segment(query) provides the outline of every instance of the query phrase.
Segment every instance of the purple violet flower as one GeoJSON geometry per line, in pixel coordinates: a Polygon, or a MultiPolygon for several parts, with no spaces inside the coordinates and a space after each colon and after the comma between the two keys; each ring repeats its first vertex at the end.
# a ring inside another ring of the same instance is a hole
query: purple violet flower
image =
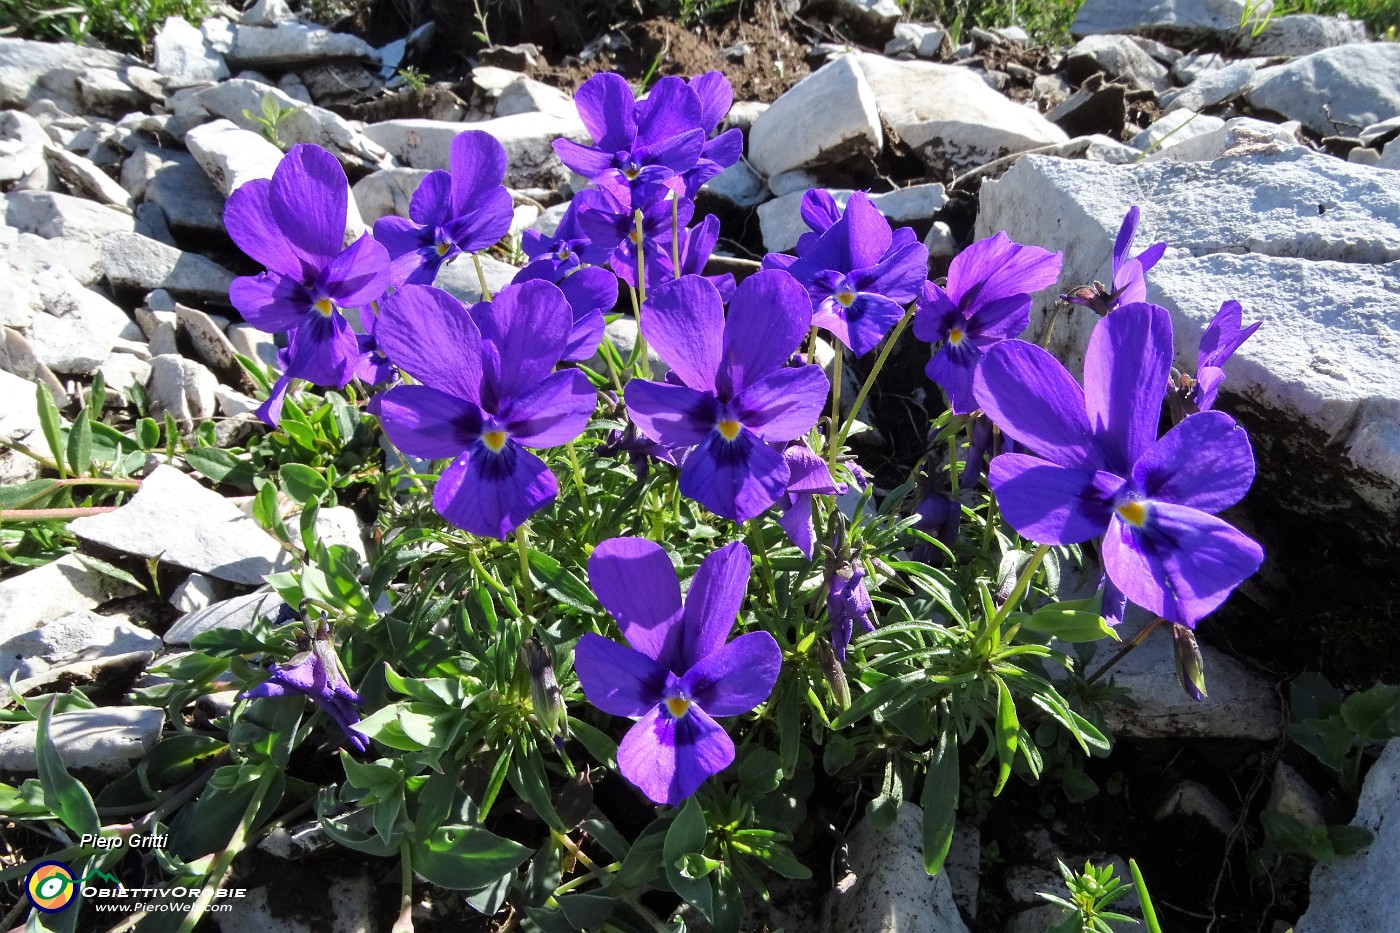
{"type": "Polygon", "coordinates": [[[643,207],[665,194],[673,178],[681,188],[678,176],[694,168],[704,149],[706,132],[701,125],[705,109],[698,94],[682,78],[671,76],[660,79],[643,100],[637,101],[625,79],[615,73],[599,73],[582,83],[574,98],[582,122],[595,142],[589,147],[561,137],[552,144],[561,161],[572,170],[619,197],[628,208],[643,207]]]}
{"type": "Polygon", "coordinates": [[[479,303],[468,309],[445,291],[426,286],[407,285],[386,299],[374,335],[389,358],[423,384],[396,387],[379,397],[379,413],[386,435],[406,454],[433,459],[454,458],[436,482],[434,507],[449,522],[472,533],[501,539],[557,496],[557,480],[543,461],[525,448],[546,448],[568,443],[583,431],[596,406],[596,391],[578,370],[551,372],[565,353],[573,323],[571,307],[558,287],[538,280],[502,288],[493,301],[479,303]]]}
{"type": "Polygon", "coordinates": [[[927,279],[928,251],[909,227],[893,231],[865,192],[853,192],[844,211],[839,214],[830,192],[813,188],[803,197],[802,214],[814,231],[799,240],[796,257],[770,253],[763,261],[764,268],[786,269],[807,288],[814,311],[812,324],[828,331],[859,357],[874,349],[904,314],[904,306],[916,298],[927,279]]]}
{"type": "MultiPolygon", "coordinates": [[[[653,288],[665,282],[686,275],[702,275],[719,237],[720,223],[718,216],[710,214],[693,227],[679,229],[676,244],[680,265],[679,271],[674,268],[674,258],[669,250],[660,253],[661,261],[646,269],[648,288],[653,288]]],[[[716,288],[725,304],[731,300],[736,284],[732,274],[726,273],[721,275],[705,276],[716,288]]]]}
{"type": "Polygon", "coordinates": [[[630,648],[590,632],[580,637],[575,650],[575,669],[588,702],[610,715],[638,719],[619,744],[617,758],[620,772],[652,801],[676,806],[692,795],[707,778],[722,771],[734,758],[734,743],[714,718],[746,714],[768,699],[780,671],[783,654],[768,632],[752,632],[726,642],[739,611],[751,572],[751,554],[738,541],[708,555],[701,564],[683,604],[677,575],[668,555],[658,544],[641,538],[615,538],[600,543],[589,559],[590,582],[601,603],[617,623],[630,648]]]}
{"type": "MultiPolygon", "coordinates": [[[[743,155],[743,131],[736,127],[705,141],[695,167],[684,173],[687,197],[693,198],[706,182],[737,162],[743,155]]],[[[732,86],[720,71],[711,71],[689,79],[688,85],[699,97],[701,104],[700,128],[708,135],[727,117],[733,102],[732,86]]]]}
{"type": "Polygon", "coordinates": [[[503,147],[492,135],[480,130],[467,130],[453,138],[450,148],[450,171],[434,170],[423,179],[410,202],[410,219],[392,215],[381,218],[374,224],[374,237],[386,247],[393,258],[393,283],[432,285],[442,264],[460,254],[478,251],[497,243],[509,230],[513,215],[512,199],[504,184],[508,158],[503,147]]]}
{"type": "MultiPolygon", "coordinates": [[[[584,262],[609,265],[621,281],[637,288],[637,232],[634,213],[605,190],[587,189],[576,196],[575,202],[583,202],[578,217],[579,223],[589,240],[582,252],[584,262]]],[[[644,269],[648,276],[648,290],[654,284],[651,280],[654,270],[671,267],[672,241],[677,230],[684,229],[694,214],[693,202],[683,199],[676,205],[670,198],[654,202],[643,209],[642,250],[644,269]]]]}
{"type": "Polygon", "coordinates": [[[575,197],[569,203],[553,235],[548,236],[535,229],[526,229],[521,236],[521,249],[531,260],[525,268],[535,270],[535,277],[546,278],[538,271],[547,267],[551,269],[550,280],[555,281],[582,264],[582,251],[590,244],[578,220],[578,213],[588,202],[575,197]]]}
{"type": "Polygon", "coordinates": [[[1062,255],[1037,247],[1013,243],[1005,232],[971,244],[952,259],[945,286],[927,283],[918,302],[913,328],[916,338],[941,345],[926,365],[926,375],[946,391],[953,414],[968,414],[977,407],[972,391],[973,375],[984,352],[994,344],[1022,333],[1028,327],[1032,293],[1055,283],[1060,271],[1062,255]]]}
{"type": "Polygon", "coordinates": [[[973,382],[976,400],[1003,432],[1038,455],[1001,454],[992,461],[989,479],[1002,513],[1015,530],[1041,544],[1071,544],[1102,537],[1102,558],[1109,580],[1131,601],[1172,622],[1192,627],[1258,569],[1264,555],[1259,545],[1214,514],[1240,501],[1253,480],[1256,465],[1246,433],[1225,413],[1205,412],[1187,417],[1159,439],[1156,435],[1173,352],[1170,313],[1152,304],[1129,304],[1098,322],[1087,347],[1083,389],[1050,353],[1023,341],[1004,341],[985,352],[973,382]]]}
{"type": "Polygon", "coordinates": [[[359,752],[369,751],[368,737],[352,728],[360,721],[356,708],[363,701],[345,680],[328,633],[323,629],[312,641],[311,650],[305,653],[300,660],[288,666],[272,663],[269,668],[269,678],[264,683],[241,694],[244,699],[278,697],[299,694],[309,697],[321,711],[336,723],[352,747],[359,752]]]}
{"type": "Polygon", "coordinates": [[[1253,333],[1262,325],[1262,320],[1246,327],[1242,325],[1242,307],[1238,301],[1230,300],[1223,304],[1206,329],[1200,342],[1197,360],[1196,382],[1190,398],[1198,411],[1212,410],[1225,377],[1223,366],[1253,333]]]}
{"type": "Polygon", "coordinates": [[[791,474],[786,460],[771,444],[784,444],[806,433],[820,416],[830,385],[819,365],[785,366],[807,333],[812,309],[799,283],[786,273],[772,269],[752,275],[737,287],[727,318],[717,290],[707,279],[691,275],[666,284],[650,294],[641,314],[641,333],[671,369],[673,384],[632,380],[624,391],[630,417],[647,436],[670,449],[691,448],[681,464],[680,491],[720,516],[742,523],[764,511],[786,491],[791,474]]]}
{"type": "Polygon", "coordinates": [[[555,278],[561,267],[552,267],[548,264],[530,263],[514,276],[513,283],[537,280],[547,281],[557,285],[563,293],[573,312],[573,324],[562,359],[566,361],[582,361],[590,359],[597,350],[603,338],[605,327],[604,314],[612,311],[617,302],[619,290],[617,277],[608,269],[597,267],[581,267],[568,274],[555,278]]]}
{"type": "Polygon", "coordinates": [[[1061,297],[1066,301],[1096,310],[1101,315],[1123,305],[1145,302],[1147,298],[1145,275],[1161,258],[1167,246],[1166,242],[1158,242],[1148,247],[1134,257],[1128,256],[1140,219],[1140,210],[1135,204],[1128,211],[1117,235],[1112,254],[1112,290],[1107,289],[1097,281],[1092,286],[1080,289],[1061,297]]]}
{"type": "Polygon", "coordinates": [[[293,146],[274,171],[272,179],[256,179],[239,187],[226,202],[225,225],[236,246],[267,269],[263,274],[236,278],[230,286],[230,301],[250,325],[271,333],[290,332],[284,371],[258,415],[267,423],[276,425],[291,378],[301,378],[320,386],[345,386],[364,364],[360,343],[340,309],[366,307],[383,296],[390,283],[390,258],[382,245],[366,235],[343,249],[350,192],[345,173],[334,156],[315,145],[293,146]]]}
{"type": "Polygon", "coordinates": [[[874,607],[864,580],[865,571],[858,563],[853,566],[844,564],[832,577],[827,599],[828,613],[832,628],[832,640],[834,652],[838,660],[845,662],[848,648],[856,626],[866,633],[874,631],[873,611],[874,607]]]}
{"type": "Polygon", "coordinates": [[[789,469],[789,478],[781,503],[783,512],[777,521],[793,544],[810,560],[815,550],[815,530],[813,520],[814,495],[838,495],[846,492],[848,484],[835,482],[825,460],[811,451],[803,441],[795,441],[784,449],[783,458],[789,469]]]}

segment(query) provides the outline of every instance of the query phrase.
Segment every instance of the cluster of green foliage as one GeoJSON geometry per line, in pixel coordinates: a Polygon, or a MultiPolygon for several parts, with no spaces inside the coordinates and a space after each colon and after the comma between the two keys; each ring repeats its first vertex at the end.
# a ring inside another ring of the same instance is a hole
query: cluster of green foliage
{"type": "Polygon", "coordinates": [[[57,40],[105,46],[119,51],[142,52],[148,50],[153,36],[168,17],[179,16],[197,25],[207,13],[206,0],[8,0],[0,5],[0,34],[40,40],[57,40]]]}

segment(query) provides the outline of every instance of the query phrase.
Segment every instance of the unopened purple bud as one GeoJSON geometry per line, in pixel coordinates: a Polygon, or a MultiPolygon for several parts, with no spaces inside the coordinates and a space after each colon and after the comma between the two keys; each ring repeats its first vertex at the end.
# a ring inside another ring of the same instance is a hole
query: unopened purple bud
{"type": "Polygon", "coordinates": [[[842,564],[832,578],[827,600],[828,613],[832,628],[832,644],[837,658],[844,663],[846,659],[846,651],[856,626],[863,632],[874,631],[873,604],[864,582],[865,572],[859,565],[842,564]]]}
{"type": "Polygon", "coordinates": [[[1173,623],[1173,637],[1175,664],[1178,681],[1189,696],[1198,701],[1204,700],[1207,696],[1202,655],[1192,629],[1183,625],[1173,623]]]}

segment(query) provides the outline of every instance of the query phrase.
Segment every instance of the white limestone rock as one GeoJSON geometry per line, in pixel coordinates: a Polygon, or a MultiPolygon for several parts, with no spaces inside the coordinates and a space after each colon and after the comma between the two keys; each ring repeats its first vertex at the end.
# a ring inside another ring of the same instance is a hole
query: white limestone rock
{"type": "Polygon", "coordinates": [[[866,816],[848,838],[848,862],[856,881],[852,887],[837,894],[833,912],[834,928],[851,933],[886,933],[897,930],[901,933],[967,933],[954,900],[948,876],[944,871],[930,877],[924,870],[922,850],[922,810],[912,803],[902,802],[891,828],[878,830],[866,816]]]}
{"type": "Polygon", "coordinates": [[[1266,57],[1277,56],[1300,57],[1328,48],[1367,41],[1367,31],[1364,22],[1339,17],[1310,14],[1289,14],[1272,18],[1265,29],[1255,38],[1245,34],[1240,43],[1240,50],[1248,55],[1266,57]]]}
{"type": "Polygon", "coordinates": [[[157,72],[184,83],[219,81],[229,77],[229,70],[223,58],[200,30],[181,17],[169,17],[154,37],[154,61],[157,72]]]}
{"type": "Polygon", "coordinates": [[[49,564],[0,580],[0,641],[5,641],[72,613],[94,609],[111,600],[136,594],[135,588],[95,569],[76,554],[67,554],[49,564]]]}
{"type": "Polygon", "coordinates": [[[1102,72],[1112,81],[1122,83],[1131,88],[1162,93],[1171,87],[1168,68],[1155,59],[1130,37],[1118,35],[1091,35],[1081,40],[1066,53],[1065,66],[1072,80],[1079,84],[1095,72],[1102,72]]]}
{"type": "Polygon", "coordinates": [[[228,119],[220,119],[191,129],[185,136],[185,144],[217,190],[226,197],[249,180],[270,178],[284,154],[259,133],[241,128],[228,119]]]}
{"type": "Polygon", "coordinates": [[[1221,43],[1229,42],[1242,32],[1241,21],[1248,21],[1247,10],[1251,11],[1255,21],[1268,15],[1274,5],[1272,0],[1184,0],[1085,0],[1069,29],[1075,37],[1097,34],[1122,34],[1143,35],[1179,45],[1186,45],[1205,40],[1221,43]]]}
{"type": "Polygon", "coordinates": [[[1132,138],[1130,145],[1144,152],[1156,152],[1179,144],[1196,136],[1206,134],[1225,126],[1225,121],[1218,117],[1177,109],[1166,113],[1132,138]]]}
{"type": "Polygon", "coordinates": [[[143,293],[162,288],[183,300],[228,305],[228,289],[234,277],[228,270],[199,254],[185,252],[137,233],[115,233],[104,238],[101,243],[101,258],[104,274],[114,289],[139,291],[143,293]]]}
{"type": "Polygon", "coordinates": [[[947,30],[937,24],[899,23],[894,26],[893,36],[886,44],[883,51],[887,57],[902,54],[912,54],[918,58],[937,59],[942,48],[947,39],[947,30]]]}
{"type": "Polygon", "coordinates": [[[771,177],[788,170],[836,163],[852,159],[873,161],[883,146],[884,138],[874,92],[856,56],[847,55],[828,63],[789,89],[754,121],[748,140],[748,157],[752,168],[762,176],[771,177]]]}
{"type": "Polygon", "coordinates": [[[1168,112],[1182,109],[1193,112],[1199,112],[1248,91],[1255,80],[1256,66],[1248,60],[1242,60],[1226,67],[1203,74],[1186,87],[1175,93],[1163,96],[1160,102],[1168,112]]]}
{"type": "Polygon", "coordinates": [[[168,413],[186,433],[203,420],[214,417],[215,411],[215,392],[218,382],[213,373],[202,364],[174,353],[153,356],[150,362],[151,372],[147,387],[152,413],[158,418],[168,413]]]}
{"type": "Polygon", "coordinates": [[[408,217],[413,194],[431,170],[410,168],[391,168],[379,170],[359,180],[352,188],[352,194],[364,222],[371,225],[377,220],[386,216],[408,217]]]}
{"type": "Polygon", "coordinates": [[[56,373],[84,375],[94,372],[107,359],[130,320],[124,311],[97,292],[83,288],[65,270],[50,267],[33,284],[46,312],[35,316],[31,324],[29,337],[37,358],[56,373]]]}
{"type": "Polygon", "coordinates": [[[907,147],[935,172],[961,173],[1010,153],[1069,141],[1067,134],[1032,108],[1018,105],[990,88],[966,68],[925,62],[902,62],[864,53],[857,58],[874,96],[879,117],[893,141],[907,147]]]}
{"type": "Polygon", "coordinates": [[[50,191],[14,191],[4,196],[5,206],[5,221],[9,226],[48,239],[62,237],[96,245],[106,235],[117,233],[131,233],[135,228],[135,221],[130,212],[125,212],[81,198],[50,191]]]}
{"type": "Polygon", "coordinates": [[[12,673],[20,680],[28,679],[53,668],[79,660],[89,660],[136,652],[155,652],[161,648],[161,638],[121,615],[105,616],[86,610],[80,610],[61,617],[38,628],[18,634],[0,643],[0,682],[7,681],[12,673]]]}
{"type": "Polygon", "coordinates": [[[1252,107],[1281,114],[1288,119],[1297,120],[1319,135],[1353,135],[1371,124],[1400,115],[1400,43],[1381,42],[1350,45],[1323,50],[1285,64],[1260,69],[1246,98],[1252,107]]]}
{"type": "Polygon", "coordinates": [[[87,158],[60,148],[49,146],[44,148],[44,157],[53,173],[78,195],[125,212],[130,212],[132,207],[131,199],[126,190],[87,158]]]}
{"type": "Polygon", "coordinates": [[[273,26],[233,25],[233,44],[225,55],[236,68],[249,69],[269,68],[282,70],[330,61],[353,60],[375,63],[379,58],[376,50],[363,40],[355,36],[297,22],[279,22],[273,26]]]}
{"type": "Polygon", "coordinates": [[[423,119],[390,120],[366,125],[364,135],[386,150],[403,165],[418,169],[448,169],[451,140],[465,130],[481,130],[489,133],[503,145],[508,157],[507,186],[516,189],[536,188],[559,189],[566,186],[571,174],[558,159],[552,147],[554,138],[565,137],[582,142],[590,140],[586,130],[577,116],[566,118],[544,113],[520,113],[469,124],[423,119]]]}
{"type": "MultiPolygon", "coordinates": [[[[52,716],[50,736],[66,769],[70,771],[90,771],[112,776],[123,774],[155,745],[163,728],[165,715],[164,710],[156,707],[103,707],[65,712],[52,716]]],[[[37,772],[35,745],[37,737],[37,721],[30,721],[16,726],[0,734],[0,770],[13,774],[31,775],[37,772]]]]}
{"type": "Polygon", "coordinates": [[[18,181],[36,170],[43,163],[45,146],[50,142],[42,124],[25,112],[17,111],[0,111],[0,183],[18,181]]]}
{"type": "MultiPolygon", "coordinates": [[[[1172,137],[1164,147],[1147,155],[1143,161],[1169,160],[1187,162],[1210,162],[1226,156],[1236,157],[1252,153],[1275,154],[1287,151],[1300,151],[1307,148],[1299,140],[1296,133],[1300,125],[1293,121],[1282,124],[1273,124],[1247,117],[1236,117],[1211,130],[1192,134],[1183,139],[1172,137]]],[[[1193,126],[1203,118],[1198,117],[1193,126]]]]}
{"type": "Polygon", "coordinates": [[[143,557],[159,557],[162,561],[235,583],[258,584],[265,574],[285,569],[289,561],[277,542],[232,503],[174,467],[160,464],[143,480],[142,487],[127,504],[113,512],[76,519],[69,528],[80,539],[143,557]]]}
{"type": "Polygon", "coordinates": [[[1369,846],[1354,854],[1340,857],[1330,864],[1319,864],[1313,869],[1309,907],[1296,926],[1296,933],[1351,933],[1362,930],[1390,930],[1400,928],[1400,899],[1395,896],[1396,879],[1400,877],[1400,805],[1400,739],[1391,739],[1366,777],[1351,825],[1369,830],[1375,837],[1369,846]]]}
{"type": "Polygon", "coordinates": [[[205,632],[223,629],[245,629],[251,626],[260,618],[271,620],[276,619],[286,604],[276,593],[269,590],[260,590],[253,593],[216,602],[189,612],[176,621],[164,635],[164,642],[171,646],[187,646],[194,637],[205,632]]]}

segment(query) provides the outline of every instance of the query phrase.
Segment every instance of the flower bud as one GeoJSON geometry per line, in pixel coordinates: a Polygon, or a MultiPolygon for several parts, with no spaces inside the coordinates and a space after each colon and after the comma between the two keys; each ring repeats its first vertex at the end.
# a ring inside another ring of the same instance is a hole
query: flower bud
{"type": "Polygon", "coordinates": [[[1173,623],[1173,633],[1175,664],[1178,681],[1189,696],[1198,701],[1205,699],[1207,695],[1205,683],[1202,655],[1192,629],[1182,625],[1173,623]]]}
{"type": "Polygon", "coordinates": [[[860,565],[842,564],[832,576],[827,602],[829,618],[832,626],[832,645],[837,659],[844,662],[846,658],[846,651],[857,624],[863,632],[874,631],[873,604],[864,582],[865,573],[860,565]]]}
{"type": "Polygon", "coordinates": [[[552,654],[535,635],[522,644],[520,650],[521,660],[528,672],[533,711],[540,727],[553,737],[567,736],[567,720],[565,716],[565,708],[552,664],[552,654]]]}

